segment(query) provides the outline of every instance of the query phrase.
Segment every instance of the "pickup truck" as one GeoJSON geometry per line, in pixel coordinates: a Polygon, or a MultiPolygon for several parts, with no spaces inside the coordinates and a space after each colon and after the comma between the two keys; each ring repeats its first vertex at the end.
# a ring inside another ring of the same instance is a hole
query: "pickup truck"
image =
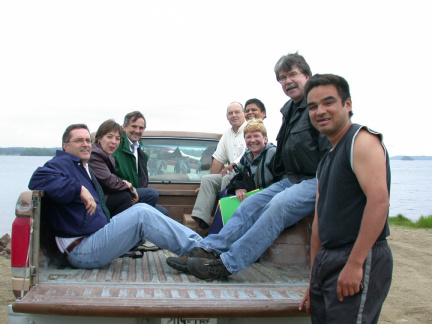
{"type": "MultiPolygon", "coordinates": [[[[134,251],[113,261],[105,268],[88,270],[72,268],[56,248],[44,215],[44,191],[25,191],[20,195],[16,207],[16,218],[12,227],[12,250],[11,255],[13,292],[18,299],[8,307],[9,324],[92,323],[210,323],[310,323],[310,317],[297,309],[308,284],[310,259],[309,246],[312,216],[308,216],[300,222],[282,233],[254,265],[224,280],[212,280],[204,281],[170,268],[166,263],[166,258],[176,254],[145,244],[134,251]]],[[[190,227],[195,225],[190,216],[196,197],[195,190],[199,187],[201,177],[209,172],[212,156],[221,134],[163,131],[146,131],[143,137],[143,149],[149,157],[148,162],[150,185],[160,192],[159,203],[168,209],[170,217],[190,227]]]]}

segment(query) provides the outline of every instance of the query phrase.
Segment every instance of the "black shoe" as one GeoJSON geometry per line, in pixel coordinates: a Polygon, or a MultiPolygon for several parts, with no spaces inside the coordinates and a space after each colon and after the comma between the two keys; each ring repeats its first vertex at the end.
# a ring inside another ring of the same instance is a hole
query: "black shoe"
{"type": "Polygon", "coordinates": [[[210,229],[210,227],[206,222],[199,218],[194,216],[191,217],[196,221],[197,225],[193,230],[198,233],[202,238],[206,237],[210,229]]]}
{"type": "Polygon", "coordinates": [[[127,257],[136,259],[137,258],[143,258],[143,252],[142,252],[138,250],[133,249],[120,256],[120,258],[127,257]]]}
{"type": "Polygon", "coordinates": [[[209,260],[210,259],[205,259],[197,257],[193,257],[188,259],[188,263],[187,263],[189,271],[191,274],[200,279],[223,279],[227,278],[231,274],[226,268],[221,259],[217,259],[209,260]]]}
{"type": "Polygon", "coordinates": [[[184,273],[189,273],[188,267],[187,262],[188,264],[188,258],[195,257],[207,259],[217,259],[216,255],[212,252],[208,252],[199,247],[195,247],[189,252],[183,256],[181,257],[168,257],[166,260],[167,264],[171,267],[179,271],[186,272],[184,273]]]}

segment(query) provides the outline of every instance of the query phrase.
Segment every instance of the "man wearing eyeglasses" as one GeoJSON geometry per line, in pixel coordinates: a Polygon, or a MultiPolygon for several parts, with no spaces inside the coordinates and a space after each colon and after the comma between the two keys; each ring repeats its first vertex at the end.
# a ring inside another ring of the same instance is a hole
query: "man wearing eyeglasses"
{"type": "Polygon", "coordinates": [[[301,55],[295,53],[282,56],[277,63],[274,69],[277,81],[282,85],[282,90],[290,99],[282,108],[283,121],[277,137],[277,149],[275,157],[274,172],[284,178],[250,198],[245,199],[227,223],[218,234],[208,236],[198,244],[198,248],[194,249],[184,256],[176,259],[166,259],[173,268],[188,272],[201,279],[216,278],[225,278],[231,274],[236,273],[252,265],[280,234],[284,229],[295,224],[314,210],[316,191],[316,170],[321,158],[331,146],[329,140],[312,126],[306,106],[304,91],[305,86],[312,74],[308,64],[301,55]]]}
{"type": "Polygon", "coordinates": [[[148,159],[140,146],[140,141],[146,127],[146,121],[144,115],[138,111],[134,111],[125,115],[123,126],[123,132],[121,141],[118,148],[112,155],[116,162],[116,175],[120,178],[129,182],[136,188],[138,195],[138,202],[146,203],[154,207],[166,215],[168,215],[168,209],[157,204],[159,198],[159,194],[157,190],[153,188],[148,188],[148,174],[147,161],[148,159]]]}
{"type": "Polygon", "coordinates": [[[103,192],[100,187],[88,164],[91,152],[91,143],[89,130],[85,124],[75,124],[68,127],[63,136],[62,142],[63,151],[57,151],[56,156],[34,172],[29,183],[30,190],[44,190],[47,198],[47,208],[50,227],[55,237],[58,249],[66,256],[70,264],[75,267],[89,269],[103,267],[132,248],[146,238],[159,247],[167,249],[182,255],[196,246],[202,238],[195,232],[166,216],[147,204],[138,203],[110,219],[109,213],[104,204],[103,192]]]}

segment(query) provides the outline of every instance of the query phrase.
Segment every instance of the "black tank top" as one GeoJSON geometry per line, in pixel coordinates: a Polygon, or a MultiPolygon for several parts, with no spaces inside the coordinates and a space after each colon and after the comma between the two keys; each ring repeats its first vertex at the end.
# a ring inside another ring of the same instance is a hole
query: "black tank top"
{"type": "MultiPolygon", "coordinates": [[[[326,153],[318,166],[317,175],[319,183],[319,199],[317,207],[318,211],[319,229],[319,236],[323,247],[328,248],[335,248],[354,244],[358,235],[366,202],[366,197],[363,192],[353,171],[352,163],[352,159],[354,140],[358,133],[362,128],[379,137],[382,143],[382,135],[369,129],[365,126],[353,124],[334,149],[326,153]]],[[[390,170],[388,154],[384,144],[383,146],[386,157],[387,181],[387,187],[390,195],[390,170]]],[[[388,219],[380,235],[377,240],[382,240],[389,235],[388,219]]]]}

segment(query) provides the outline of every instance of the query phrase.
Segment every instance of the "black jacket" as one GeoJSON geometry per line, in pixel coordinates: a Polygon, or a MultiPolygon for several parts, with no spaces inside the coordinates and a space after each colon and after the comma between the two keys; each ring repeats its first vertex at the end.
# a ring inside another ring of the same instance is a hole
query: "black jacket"
{"type": "Polygon", "coordinates": [[[310,120],[308,110],[306,106],[306,98],[304,98],[298,108],[294,111],[289,111],[294,109],[292,100],[290,100],[282,107],[281,112],[283,116],[283,120],[282,125],[277,136],[277,148],[275,156],[274,171],[276,175],[283,176],[287,176],[292,183],[298,183],[306,179],[310,179],[316,177],[317,167],[321,159],[327,151],[331,148],[331,144],[326,136],[318,132],[313,126],[310,120]],[[292,118],[287,118],[290,114],[292,118]]]}

